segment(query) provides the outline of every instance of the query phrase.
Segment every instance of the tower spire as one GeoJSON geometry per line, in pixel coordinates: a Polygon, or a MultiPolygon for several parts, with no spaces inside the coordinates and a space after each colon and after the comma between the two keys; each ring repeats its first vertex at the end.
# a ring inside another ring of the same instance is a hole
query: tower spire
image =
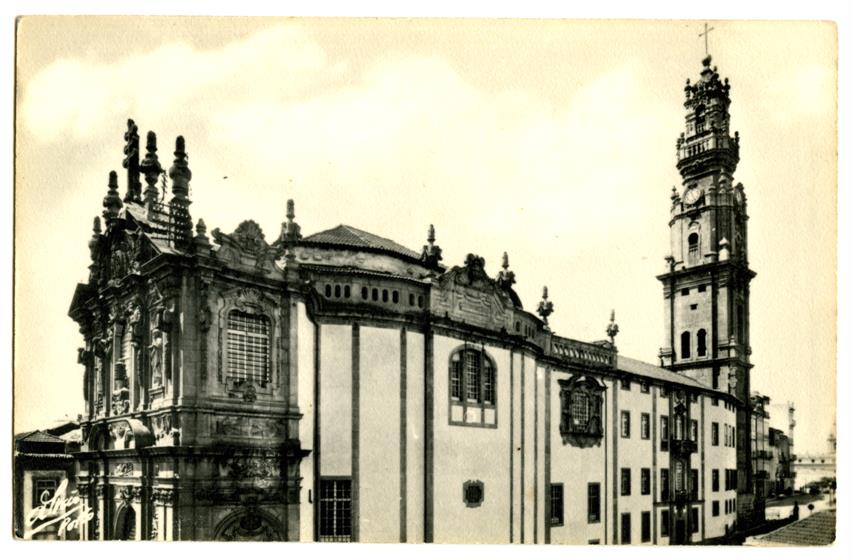
{"type": "Polygon", "coordinates": [[[169,176],[172,181],[172,190],[173,196],[170,202],[170,210],[173,222],[173,236],[176,247],[185,248],[192,238],[192,220],[188,209],[191,202],[188,197],[189,191],[189,184],[192,174],[187,161],[188,157],[185,148],[185,142],[183,136],[178,136],[176,140],[173,164],[169,170],[169,176]]]}
{"type": "Polygon", "coordinates": [[[159,191],[157,187],[157,182],[163,171],[158,159],[157,152],[157,141],[156,134],[152,131],[148,131],[146,141],[146,155],[144,159],[141,163],[140,170],[144,174],[147,185],[144,194],[145,205],[150,208],[156,203],[159,197],[159,191]]]}
{"type": "Polygon", "coordinates": [[[117,173],[114,171],[110,171],[108,183],[108,191],[103,200],[103,207],[106,209],[102,212],[108,226],[114,219],[118,218],[118,214],[123,205],[118,192],[118,186],[117,173]]]}
{"type": "Polygon", "coordinates": [[[427,233],[427,245],[424,245],[421,255],[421,259],[427,267],[435,268],[442,259],[442,250],[435,242],[436,238],[434,225],[430,223],[427,233]]]}
{"type": "Polygon", "coordinates": [[[125,142],[123,166],[127,171],[127,192],[123,202],[141,202],[141,185],[139,177],[140,170],[139,165],[139,142],[138,129],[133,119],[128,119],[127,124],[127,130],[124,135],[125,142]]]}

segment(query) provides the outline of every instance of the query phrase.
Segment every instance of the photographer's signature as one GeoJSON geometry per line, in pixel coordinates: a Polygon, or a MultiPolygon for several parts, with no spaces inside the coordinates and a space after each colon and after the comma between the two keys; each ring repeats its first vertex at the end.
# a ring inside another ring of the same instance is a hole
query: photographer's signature
{"type": "Polygon", "coordinates": [[[78,529],[94,518],[94,513],[91,507],[82,499],[76,490],[67,496],[68,479],[64,479],[51,497],[48,491],[44,491],[40,497],[41,504],[31,511],[27,520],[32,529],[30,535],[35,534],[55,524],[59,523],[58,535],[63,536],[67,530],[78,529]]]}

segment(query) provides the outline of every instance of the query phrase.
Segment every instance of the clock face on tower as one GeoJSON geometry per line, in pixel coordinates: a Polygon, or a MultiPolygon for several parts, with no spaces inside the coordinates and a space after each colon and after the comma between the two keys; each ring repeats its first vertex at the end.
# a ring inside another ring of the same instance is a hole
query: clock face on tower
{"type": "Polygon", "coordinates": [[[703,194],[703,189],[699,187],[691,187],[686,190],[683,196],[684,202],[688,205],[693,205],[697,203],[703,194]]]}

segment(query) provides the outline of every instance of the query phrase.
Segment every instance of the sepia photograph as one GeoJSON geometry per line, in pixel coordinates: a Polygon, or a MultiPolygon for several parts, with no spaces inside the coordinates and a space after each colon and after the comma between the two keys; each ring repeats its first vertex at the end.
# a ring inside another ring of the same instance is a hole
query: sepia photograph
{"type": "Polygon", "coordinates": [[[11,531],[15,540],[245,541],[475,544],[829,546],[837,539],[838,25],[830,21],[702,19],[613,19],[21,15],[15,22],[14,218],[11,531]]]}

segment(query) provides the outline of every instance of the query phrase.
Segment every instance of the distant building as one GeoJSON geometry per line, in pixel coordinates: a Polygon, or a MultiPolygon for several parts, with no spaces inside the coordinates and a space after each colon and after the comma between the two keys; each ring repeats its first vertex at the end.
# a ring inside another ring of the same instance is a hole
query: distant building
{"type": "Polygon", "coordinates": [[[793,459],[791,439],[780,429],[769,428],[768,445],[772,457],[768,466],[769,496],[777,496],[790,493],[794,490],[795,474],[793,470],[793,459]]]}
{"type": "Polygon", "coordinates": [[[29,539],[79,539],[78,530],[60,532],[60,523],[54,522],[57,516],[62,515],[62,510],[52,511],[38,519],[34,519],[33,510],[42,505],[53,497],[56,490],[66,481],[70,491],[76,487],[76,479],[73,453],[80,450],[80,433],[79,424],[70,422],[49,429],[25,432],[15,435],[14,466],[14,517],[15,535],[20,538],[29,539]]]}
{"type": "Polygon", "coordinates": [[[819,453],[815,453],[797,454],[793,462],[793,468],[795,475],[795,485],[796,489],[800,489],[814,482],[819,482],[825,478],[832,479],[836,479],[836,437],[833,431],[826,440],[827,443],[825,452],[819,453]]]}

